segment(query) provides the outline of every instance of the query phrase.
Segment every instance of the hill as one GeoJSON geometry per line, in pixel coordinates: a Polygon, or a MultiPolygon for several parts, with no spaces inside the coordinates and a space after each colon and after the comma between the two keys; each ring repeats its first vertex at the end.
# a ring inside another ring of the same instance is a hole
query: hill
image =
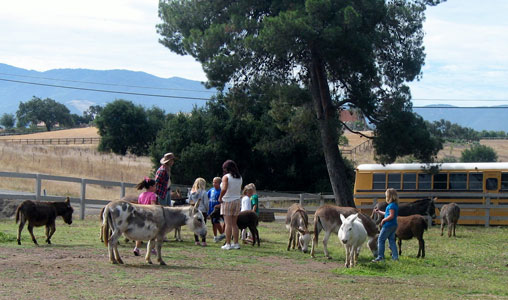
{"type": "Polygon", "coordinates": [[[504,105],[500,106],[494,106],[487,108],[462,108],[449,105],[429,105],[430,108],[415,108],[412,110],[430,122],[436,121],[443,119],[459,125],[463,127],[468,127],[478,131],[486,130],[489,131],[508,131],[508,118],[505,117],[508,112],[508,106],[504,105]]]}
{"type": "MultiPolygon", "coordinates": [[[[0,114],[17,112],[20,101],[26,102],[34,96],[42,98],[51,98],[67,106],[72,112],[79,115],[91,105],[104,105],[117,99],[125,99],[148,108],[154,106],[164,109],[166,113],[187,112],[191,111],[194,105],[201,106],[205,104],[207,100],[192,99],[188,98],[203,98],[208,99],[215,94],[215,90],[207,90],[201,82],[176,77],[168,78],[161,78],[147,73],[124,70],[57,69],[41,72],[19,68],[0,63],[0,114]],[[186,97],[187,99],[168,97],[155,97],[139,95],[100,92],[91,90],[109,90],[140,94],[168,95],[178,97],[186,97]],[[74,87],[78,89],[63,88],[55,86],[74,87]],[[30,82],[30,84],[17,82],[12,81],[30,82]]],[[[429,122],[444,119],[464,127],[469,127],[479,131],[485,130],[508,131],[508,118],[504,118],[508,110],[508,106],[496,106],[489,108],[460,108],[447,105],[428,105],[433,108],[417,108],[413,110],[429,122]]]]}
{"type": "Polygon", "coordinates": [[[56,69],[43,72],[23,69],[0,63],[0,114],[7,113],[15,113],[18,109],[19,103],[29,101],[34,96],[41,98],[50,98],[67,106],[71,112],[79,115],[91,105],[104,105],[117,99],[125,99],[148,108],[155,106],[162,108],[168,113],[185,112],[191,111],[194,106],[202,106],[207,102],[200,99],[188,99],[192,98],[203,98],[208,99],[214,94],[216,90],[207,90],[201,82],[176,77],[168,78],[162,78],[145,73],[126,70],[107,70],[69,69],[56,69]],[[176,97],[157,97],[138,95],[131,95],[93,91],[98,90],[118,91],[139,94],[167,95],[176,97]],[[19,81],[30,83],[20,83],[19,81]],[[65,88],[55,86],[65,86],[65,88]],[[76,87],[72,89],[67,87],[76,87]]]}

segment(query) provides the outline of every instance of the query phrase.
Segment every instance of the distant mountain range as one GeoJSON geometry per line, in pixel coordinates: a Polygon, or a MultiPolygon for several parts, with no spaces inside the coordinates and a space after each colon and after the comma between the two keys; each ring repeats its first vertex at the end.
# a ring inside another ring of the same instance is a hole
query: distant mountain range
{"type": "MultiPolygon", "coordinates": [[[[43,72],[23,69],[0,63],[0,115],[4,113],[15,113],[18,109],[19,103],[29,101],[34,96],[41,98],[51,98],[67,106],[71,112],[80,115],[91,105],[104,105],[117,99],[125,99],[148,108],[155,106],[162,108],[166,113],[187,112],[191,111],[194,105],[203,106],[209,98],[215,94],[215,90],[207,90],[201,82],[176,77],[168,78],[162,78],[142,72],[138,72],[126,70],[107,70],[103,71],[84,69],[56,69],[43,72]],[[101,92],[92,90],[120,91],[133,94],[121,94],[101,92]],[[155,97],[139,94],[163,95],[176,97],[155,97]],[[79,89],[71,89],[67,87],[74,87],[79,89]]],[[[430,122],[443,119],[462,126],[472,128],[479,131],[483,130],[508,131],[508,106],[500,106],[488,108],[459,108],[447,105],[429,105],[433,108],[415,108],[414,111],[430,122]]]]}
{"type": "Polygon", "coordinates": [[[161,78],[146,73],[126,70],[107,70],[103,71],[84,69],[57,69],[41,72],[19,68],[0,63],[0,115],[4,113],[14,113],[18,110],[20,101],[27,102],[34,96],[44,99],[50,98],[65,105],[71,112],[80,115],[92,105],[104,105],[117,99],[124,99],[148,108],[155,106],[159,107],[168,113],[185,112],[191,111],[194,105],[203,106],[206,102],[203,98],[208,99],[215,94],[215,90],[207,90],[201,82],[176,77],[168,78],[161,78]],[[132,94],[109,93],[104,91],[119,91],[132,94]],[[163,95],[176,97],[156,97],[147,95],[163,95]]]}

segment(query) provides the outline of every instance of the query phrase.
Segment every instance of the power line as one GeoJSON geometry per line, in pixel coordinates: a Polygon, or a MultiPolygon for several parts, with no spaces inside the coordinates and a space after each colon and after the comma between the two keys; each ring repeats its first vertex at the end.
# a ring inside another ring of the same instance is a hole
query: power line
{"type": "Polygon", "coordinates": [[[428,98],[414,98],[411,100],[418,101],[437,101],[456,102],[483,102],[481,101],[490,102],[504,102],[508,101],[508,99],[454,99],[434,98],[435,99],[428,98]]]}
{"type": "Polygon", "coordinates": [[[493,107],[483,106],[474,106],[470,107],[462,106],[413,106],[413,108],[424,109],[507,109],[508,107],[508,106],[497,106],[493,107]]]}
{"type": "Polygon", "coordinates": [[[23,81],[13,80],[2,78],[0,78],[0,81],[4,81],[17,83],[35,85],[52,87],[70,89],[78,90],[82,90],[96,92],[110,93],[121,94],[141,96],[155,97],[170,98],[184,99],[191,100],[202,100],[207,101],[211,99],[209,98],[192,97],[180,96],[169,95],[155,94],[139,93],[129,92],[117,91],[97,89],[86,88],[67,86],[47,84],[23,81]]]}
{"type": "Polygon", "coordinates": [[[158,90],[167,90],[184,91],[204,93],[215,93],[215,91],[204,91],[185,89],[168,88],[154,87],[145,86],[127,85],[118,84],[110,83],[105,83],[85,81],[82,81],[63,79],[47,77],[34,76],[24,75],[19,75],[0,72],[1,75],[5,75],[12,76],[30,78],[48,80],[67,82],[79,83],[92,84],[110,86],[128,87],[137,88],[151,89],[158,90]]]}

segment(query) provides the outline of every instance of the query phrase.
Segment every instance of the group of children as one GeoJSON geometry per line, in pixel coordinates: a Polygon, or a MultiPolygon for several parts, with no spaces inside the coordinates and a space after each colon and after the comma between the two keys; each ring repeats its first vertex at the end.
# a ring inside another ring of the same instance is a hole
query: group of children
{"type": "MultiPolygon", "coordinates": [[[[213,178],[213,187],[206,191],[206,180],[202,178],[196,179],[189,193],[187,202],[191,204],[196,202],[201,199],[198,209],[202,212],[206,223],[207,216],[211,214],[214,210],[215,206],[220,205],[219,198],[221,191],[220,185],[222,181],[220,177],[213,178]]],[[[142,182],[136,185],[137,190],[146,190],[138,196],[138,204],[150,205],[159,204],[155,192],[156,188],[156,184],[155,180],[145,177],[142,182]]],[[[255,184],[251,183],[245,186],[243,190],[242,204],[241,211],[248,210],[252,210],[259,214],[258,196],[256,192],[255,184]]],[[[218,242],[225,239],[223,217],[211,217],[212,228],[214,236],[214,242],[218,242]]],[[[198,236],[194,235],[195,241],[195,245],[203,246],[207,246],[205,235],[200,242],[198,236]]],[[[247,236],[247,232],[243,229],[242,234],[242,239],[244,243],[252,243],[252,237],[247,236]]],[[[136,245],[133,251],[134,255],[139,256],[140,252],[139,248],[142,241],[136,241],[136,245]]]]}

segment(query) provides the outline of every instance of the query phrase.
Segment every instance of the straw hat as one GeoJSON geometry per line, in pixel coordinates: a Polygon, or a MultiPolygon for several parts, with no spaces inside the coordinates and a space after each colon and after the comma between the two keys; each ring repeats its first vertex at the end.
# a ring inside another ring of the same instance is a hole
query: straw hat
{"type": "Polygon", "coordinates": [[[162,164],[166,164],[168,162],[173,159],[174,161],[175,157],[173,153],[166,153],[162,159],[161,157],[160,163],[162,164]]]}

